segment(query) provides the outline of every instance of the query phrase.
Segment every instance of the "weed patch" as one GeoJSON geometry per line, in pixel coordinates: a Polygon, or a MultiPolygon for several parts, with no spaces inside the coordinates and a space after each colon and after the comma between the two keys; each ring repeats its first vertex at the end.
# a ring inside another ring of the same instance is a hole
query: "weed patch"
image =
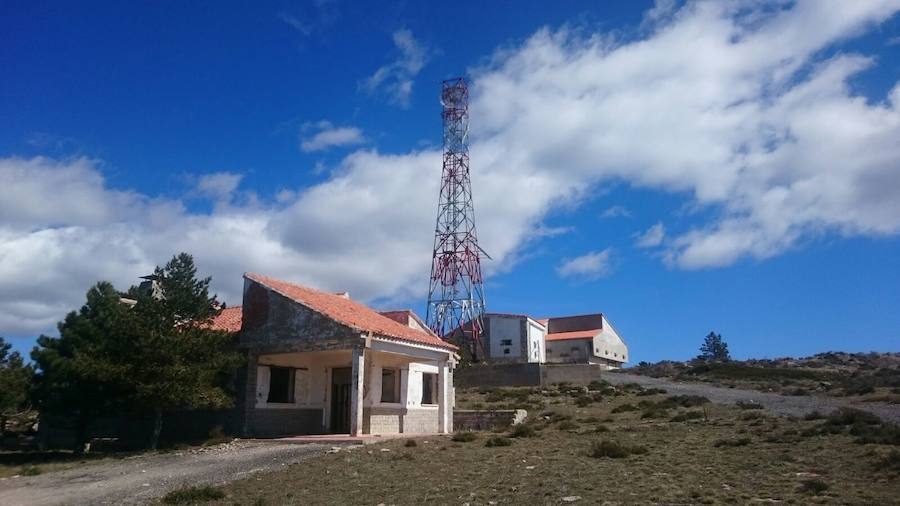
{"type": "Polygon", "coordinates": [[[690,420],[704,418],[703,412],[699,411],[690,411],[683,413],[679,414],[671,418],[670,421],[675,422],[682,422],[690,420]]]}
{"type": "Polygon", "coordinates": [[[494,437],[489,439],[488,439],[485,445],[487,447],[504,447],[512,445],[512,440],[508,438],[504,437],[494,437]]]}
{"type": "Polygon", "coordinates": [[[177,490],[170,492],[163,497],[163,502],[167,504],[192,504],[213,501],[225,498],[225,493],[221,490],[217,488],[208,486],[203,487],[190,487],[177,490]]]}
{"type": "Polygon", "coordinates": [[[404,445],[406,447],[416,447],[418,446],[416,441],[411,439],[410,439],[406,441],[404,445]]]}
{"type": "Polygon", "coordinates": [[[815,479],[801,481],[800,487],[800,492],[813,495],[818,495],[825,491],[829,488],[828,484],[821,480],[815,479]]]}
{"type": "Polygon", "coordinates": [[[510,433],[510,437],[517,438],[533,437],[537,435],[537,432],[532,425],[526,424],[519,424],[514,426],[513,430],[510,433]]]}
{"type": "Polygon", "coordinates": [[[734,404],[738,407],[743,410],[759,410],[764,409],[762,405],[754,401],[739,401],[734,404]]]}
{"type": "Polygon", "coordinates": [[[477,439],[476,433],[472,432],[456,432],[451,438],[452,441],[457,442],[471,442],[477,439]]]}
{"type": "Polygon", "coordinates": [[[598,442],[594,442],[591,447],[590,456],[596,458],[625,458],[634,454],[644,454],[649,451],[644,446],[634,446],[624,445],[612,440],[605,440],[598,442]]]}
{"type": "Polygon", "coordinates": [[[618,406],[612,409],[611,413],[615,414],[627,412],[634,411],[638,410],[639,408],[630,403],[626,403],[618,406]]]}
{"type": "Polygon", "coordinates": [[[749,445],[751,443],[751,439],[748,437],[742,437],[744,438],[732,439],[720,439],[714,442],[713,446],[718,448],[719,447],[740,447],[749,445]]]}

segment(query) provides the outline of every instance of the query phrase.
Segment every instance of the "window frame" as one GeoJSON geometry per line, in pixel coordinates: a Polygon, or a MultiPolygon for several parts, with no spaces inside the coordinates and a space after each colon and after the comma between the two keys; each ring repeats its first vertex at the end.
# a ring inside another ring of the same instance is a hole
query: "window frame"
{"type": "Polygon", "coordinates": [[[435,406],[439,405],[438,373],[432,373],[424,372],[421,374],[422,380],[422,396],[420,402],[421,406],[435,406]],[[426,390],[428,390],[431,394],[431,400],[435,402],[426,402],[426,390]],[[426,389],[426,385],[429,387],[426,389]]]}
{"type": "Polygon", "coordinates": [[[265,403],[268,405],[280,405],[284,406],[289,405],[294,405],[296,401],[295,383],[296,379],[296,368],[292,367],[269,365],[269,382],[268,395],[265,403]],[[278,400],[272,400],[273,388],[273,379],[275,378],[275,374],[278,370],[287,372],[287,377],[286,392],[288,400],[284,401],[278,400]]]}
{"type": "Polygon", "coordinates": [[[379,404],[386,405],[398,405],[401,403],[400,386],[400,369],[391,367],[381,367],[381,389],[379,397],[379,404]],[[390,401],[385,401],[384,399],[385,371],[391,371],[393,378],[393,383],[392,387],[393,391],[393,398],[396,400],[390,401]]]}

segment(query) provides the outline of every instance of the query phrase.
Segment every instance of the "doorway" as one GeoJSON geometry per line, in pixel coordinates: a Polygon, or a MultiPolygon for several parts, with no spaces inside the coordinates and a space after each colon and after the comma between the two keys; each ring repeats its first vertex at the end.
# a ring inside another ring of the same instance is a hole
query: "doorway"
{"type": "Polygon", "coordinates": [[[351,380],[352,370],[349,366],[344,368],[332,368],[332,374],[330,420],[330,429],[331,433],[346,434],[350,433],[350,414],[351,380]]]}

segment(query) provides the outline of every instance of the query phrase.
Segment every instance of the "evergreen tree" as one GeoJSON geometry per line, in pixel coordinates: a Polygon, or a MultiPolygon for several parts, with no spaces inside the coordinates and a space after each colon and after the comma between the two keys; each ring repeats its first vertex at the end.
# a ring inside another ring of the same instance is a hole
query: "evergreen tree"
{"type": "Polygon", "coordinates": [[[231,347],[231,335],[210,329],[209,324],[218,311],[215,296],[209,296],[210,278],[197,279],[195,266],[191,255],[183,253],[174,257],[163,267],[155,270],[161,296],[146,291],[140,294],[134,312],[138,322],[133,342],[135,357],[140,357],[132,365],[130,372],[135,389],[136,405],[152,410],[154,422],[150,443],[151,449],[157,446],[165,412],[183,408],[216,408],[231,407],[233,400],[227,387],[230,374],[242,359],[231,347]]]}
{"type": "Polygon", "coordinates": [[[41,336],[32,356],[38,365],[37,390],[42,412],[77,415],[78,449],[87,441],[89,425],[96,417],[126,411],[152,413],[155,418],[149,447],[157,448],[164,413],[171,410],[186,408],[214,408],[231,406],[232,400],[227,385],[232,371],[240,362],[240,356],[232,350],[230,334],[210,329],[209,323],[218,312],[215,296],[209,296],[209,278],[197,279],[192,256],[182,253],[154,273],[161,290],[157,293],[133,288],[127,292],[138,300],[133,307],[121,302],[119,293],[108,283],[100,282],[88,292],[86,305],[78,312],[71,312],[59,326],[60,338],[41,336]]]}
{"type": "Polygon", "coordinates": [[[31,368],[25,365],[21,355],[17,352],[10,352],[11,345],[0,336],[0,438],[5,434],[7,417],[25,408],[28,400],[32,373],[31,368]]]}
{"type": "Polygon", "coordinates": [[[704,361],[728,361],[731,359],[728,350],[727,343],[723,340],[721,335],[711,331],[706,337],[700,348],[700,354],[697,358],[704,361]]]}
{"type": "Polygon", "coordinates": [[[133,319],[129,307],[120,302],[119,295],[109,282],[99,282],[87,292],[85,305],[77,312],[70,312],[58,326],[59,337],[40,336],[31,356],[38,368],[35,378],[35,398],[42,415],[55,415],[76,416],[76,452],[82,451],[88,439],[90,423],[99,416],[120,410],[127,405],[131,391],[129,374],[130,346],[122,331],[132,326],[133,319]]]}

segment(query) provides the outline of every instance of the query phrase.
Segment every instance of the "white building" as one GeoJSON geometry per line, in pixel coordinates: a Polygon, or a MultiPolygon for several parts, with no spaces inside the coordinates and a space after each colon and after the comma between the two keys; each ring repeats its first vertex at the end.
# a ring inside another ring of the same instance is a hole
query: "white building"
{"type": "Polygon", "coordinates": [[[594,314],[536,319],[526,315],[487,313],[484,317],[484,331],[482,338],[487,362],[494,363],[583,363],[599,365],[609,369],[619,368],[628,361],[628,352],[626,344],[603,314],[594,314]]]}

